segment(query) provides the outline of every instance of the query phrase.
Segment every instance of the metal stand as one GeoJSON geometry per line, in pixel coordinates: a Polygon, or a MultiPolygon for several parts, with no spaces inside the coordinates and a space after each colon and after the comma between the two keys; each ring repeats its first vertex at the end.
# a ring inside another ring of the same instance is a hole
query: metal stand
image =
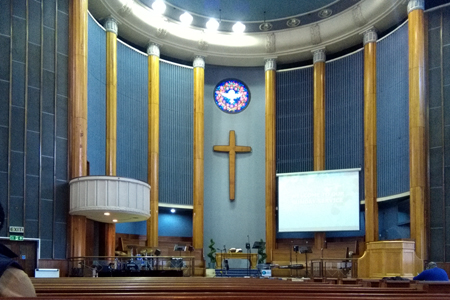
{"type": "Polygon", "coordinates": [[[250,276],[250,267],[251,251],[249,239],[249,235],[247,236],[248,238],[248,242],[246,243],[247,255],[247,276],[250,276]]]}
{"type": "Polygon", "coordinates": [[[305,255],[306,272],[306,277],[308,277],[308,268],[307,253],[312,253],[311,247],[305,246],[301,246],[303,247],[299,247],[299,251],[297,252],[302,253],[306,254],[305,255]]]}

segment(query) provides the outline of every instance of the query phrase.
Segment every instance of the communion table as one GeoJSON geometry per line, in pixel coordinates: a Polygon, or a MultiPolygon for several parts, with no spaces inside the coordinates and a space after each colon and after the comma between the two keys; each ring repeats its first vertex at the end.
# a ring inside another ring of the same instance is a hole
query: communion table
{"type": "Polygon", "coordinates": [[[216,268],[221,270],[222,266],[222,261],[226,259],[248,259],[250,264],[250,266],[253,270],[257,268],[257,253],[245,253],[241,252],[235,253],[228,252],[226,253],[216,253],[216,268]]]}

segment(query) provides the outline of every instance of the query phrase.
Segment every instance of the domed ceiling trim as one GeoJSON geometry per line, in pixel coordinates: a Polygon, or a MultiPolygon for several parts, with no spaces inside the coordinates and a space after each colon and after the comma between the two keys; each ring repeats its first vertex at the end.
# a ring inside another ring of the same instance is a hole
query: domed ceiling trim
{"type": "Polygon", "coordinates": [[[224,32],[210,32],[194,27],[186,27],[177,22],[156,16],[153,11],[139,1],[131,0],[98,0],[89,2],[89,10],[93,17],[102,23],[109,17],[117,19],[119,27],[119,37],[143,48],[152,43],[158,44],[162,55],[181,60],[191,61],[197,56],[202,55],[208,64],[231,66],[264,66],[264,62],[267,57],[276,57],[278,64],[292,63],[301,61],[312,60],[311,50],[325,47],[327,54],[335,53],[363,43],[362,33],[372,27],[381,32],[403,22],[407,17],[407,1],[402,0],[384,1],[362,0],[349,9],[318,22],[282,30],[239,34],[224,32]]]}

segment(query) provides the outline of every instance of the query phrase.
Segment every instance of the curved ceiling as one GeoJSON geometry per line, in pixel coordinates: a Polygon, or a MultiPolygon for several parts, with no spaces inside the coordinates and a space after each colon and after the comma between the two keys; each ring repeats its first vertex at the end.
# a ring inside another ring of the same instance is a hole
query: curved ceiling
{"type": "MultiPolygon", "coordinates": [[[[273,1],[249,0],[209,0],[197,1],[175,0],[169,0],[165,2],[170,6],[177,7],[197,15],[201,15],[207,17],[222,18],[223,20],[240,21],[256,21],[271,20],[285,18],[291,16],[301,15],[322,9],[335,2],[340,2],[335,0],[289,0],[277,1],[275,6],[273,1]]],[[[141,0],[141,2],[150,6],[153,0],[141,0]]]]}
{"type": "Polygon", "coordinates": [[[154,0],[97,0],[89,2],[89,11],[100,24],[104,24],[106,19],[111,17],[117,20],[119,37],[145,50],[150,43],[159,44],[161,55],[179,60],[191,61],[197,56],[203,56],[208,64],[232,66],[263,66],[265,59],[275,58],[278,64],[288,64],[312,60],[312,51],[324,48],[327,55],[339,52],[362,44],[363,33],[372,28],[381,33],[403,22],[407,17],[407,1],[403,0],[376,1],[372,0],[287,0],[280,1],[260,0],[200,0],[196,1],[174,0],[165,1],[167,8],[163,16],[155,13],[151,7],[154,0]],[[218,31],[212,32],[205,29],[205,23],[211,17],[221,20],[218,31]],[[178,20],[179,16],[186,11],[190,12],[194,18],[193,23],[189,26],[182,25],[178,20]],[[246,27],[245,32],[240,34],[232,32],[231,28],[235,21],[241,21],[246,27]]]}

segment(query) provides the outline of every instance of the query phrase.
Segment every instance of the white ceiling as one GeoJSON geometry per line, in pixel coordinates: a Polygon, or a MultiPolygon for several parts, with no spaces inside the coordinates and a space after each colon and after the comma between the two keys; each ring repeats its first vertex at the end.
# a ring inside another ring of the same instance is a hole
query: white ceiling
{"type": "Polygon", "coordinates": [[[328,56],[363,44],[363,32],[374,27],[378,33],[384,33],[407,19],[407,0],[317,0],[313,6],[311,0],[258,1],[254,0],[204,0],[190,1],[173,0],[165,1],[168,7],[164,16],[157,16],[150,7],[153,0],[89,0],[89,11],[98,22],[103,25],[106,18],[113,17],[118,21],[118,38],[128,41],[144,51],[150,43],[158,43],[162,56],[190,62],[198,55],[203,56],[207,64],[231,66],[263,66],[265,59],[276,58],[277,64],[290,64],[312,60],[312,51],[324,48],[328,56]],[[222,19],[218,32],[212,33],[203,28],[203,22],[210,16],[222,19]],[[194,23],[190,27],[184,26],[175,18],[186,10],[194,15],[194,23]],[[247,31],[241,34],[232,33],[226,25],[238,20],[247,26],[247,31]],[[273,25],[271,30],[263,31],[258,28],[264,21],[273,25]],[[301,22],[297,27],[286,26],[287,22],[295,18],[301,22]]]}

